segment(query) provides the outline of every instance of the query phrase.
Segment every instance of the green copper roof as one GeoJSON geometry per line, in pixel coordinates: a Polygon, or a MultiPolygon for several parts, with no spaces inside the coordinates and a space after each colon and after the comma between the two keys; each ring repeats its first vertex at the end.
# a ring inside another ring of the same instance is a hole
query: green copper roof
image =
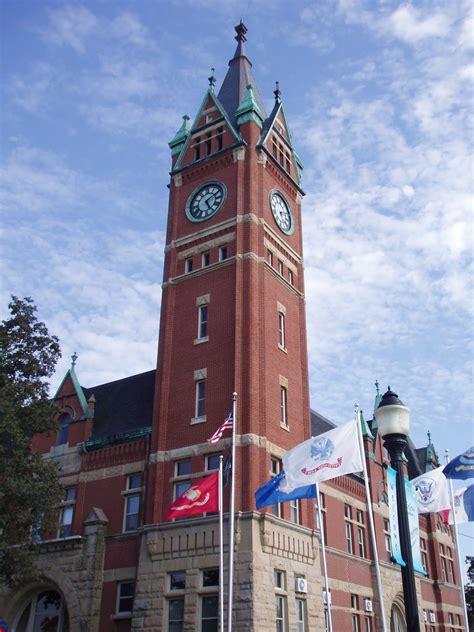
{"type": "Polygon", "coordinates": [[[171,150],[173,155],[179,152],[182,146],[185,142],[189,134],[189,130],[188,121],[190,120],[188,115],[183,115],[183,122],[181,126],[173,138],[168,144],[171,150]]]}
{"type": "Polygon", "coordinates": [[[192,133],[197,127],[198,122],[201,118],[206,104],[209,98],[210,98],[223,118],[229,129],[237,141],[241,142],[242,138],[232,124],[226,112],[215,93],[212,87],[209,87],[205,95],[195,119],[190,132],[188,135],[184,144],[180,146],[180,154],[175,165],[175,170],[181,167],[181,162],[189,146],[192,137],[192,133]]]}
{"type": "Polygon", "coordinates": [[[152,428],[149,426],[127,432],[119,433],[107,436],[89,440],[84,443],[84,448],[86,452],[96,451],[97,450],[114,446],[123,443],[139,440],[148,436],[151,432],[152,428]]]}
{"type": "Polygon", "coordinates": [[[261,128],[263,124],[264,116],[255,98],[254,92],[251,84],[247,85],[246,93],[241,103],[235,113],[237,120],[237,124],[241,125],[246,122],[252,120],[261,128]]]}
{"type": "Polygon", "coordinates": [[[360,412],[360,419],[362,434],[365,438],[365,436],[372,440],[374,439],[374,438],[368,424],[365,419],[364,416],[362,409],[360,412]]]}
{"type": "Polygon", "coordinates": [[[87,401],[82,388],[79,382],[75,373],[75,366],[78,355],[74,352],[72,356],[72,362],[71,367],[66,373],[57,390],[53,399],[57,399],[62,388],[69,377],[71,379],[75,391],[83,412],[83,417],[90,417],[91,415],[88,409],[87,401]]]}

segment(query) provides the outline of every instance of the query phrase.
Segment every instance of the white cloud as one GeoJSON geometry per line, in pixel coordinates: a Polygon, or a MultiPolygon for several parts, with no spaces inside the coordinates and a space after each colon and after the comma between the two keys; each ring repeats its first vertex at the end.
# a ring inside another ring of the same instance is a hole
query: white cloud
{"type": "Polygon", "coordinates": [[[409,3],[397,8],[390,16],[390,24],[395,35],[401,39],[409,43],[414,43],[427,38],[438,37],[444,37],[449,33],[451,22],[448,16],[440,11],[434,10],[427,15],[409,3]]]}
{"type": "Polygon", "coordinates": [[[43,36],[47,41],[59,46],[70,46],[76,53],[81,54],[85,52],[87,42],[97,29],[98,25],[98,21],[95,15],[84,6],[76,5],[67,5],[48,10],[49,18],[49,26],[41,32],[43,36]]]}

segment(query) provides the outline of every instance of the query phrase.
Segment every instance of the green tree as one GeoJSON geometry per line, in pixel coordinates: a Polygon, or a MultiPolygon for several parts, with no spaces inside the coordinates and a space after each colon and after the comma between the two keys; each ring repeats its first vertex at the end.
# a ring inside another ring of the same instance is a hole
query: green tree
{"type": "Polygon", "coordinates": [[[42,519],[49,516],[63,496],[64,490],[59,482],[57,465],[31,452],[32,437],[37,433],[50,432],[56,429],[54,409],[48,395],[49,386],[46,380],[53,374],[57,360],[61,355],[57,337],[49,335],[46,325],[38,321],[36,315],[37,309],[31,298],[20,299],[14,295],[9,305],[11,317],[0,324],[0,580],[11,586],[34,576],[37,545],[31,535],[42,519]]]}
{"type": "Polygon", "coordinates": [[[466,564],[469,564],[467,571],[468,581],[465,585],[465,589],[466,603],[468,613],[469,623],[469,629],[474,629],[474,562],[474,556],[466,556],[466,564]]]}

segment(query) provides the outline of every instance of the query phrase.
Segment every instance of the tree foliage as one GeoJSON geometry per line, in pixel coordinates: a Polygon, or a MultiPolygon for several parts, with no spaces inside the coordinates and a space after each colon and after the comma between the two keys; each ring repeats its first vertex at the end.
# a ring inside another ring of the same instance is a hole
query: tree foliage
{"type": "Polygon", "coordinates": [[[32,540],[32,532],[43,517],[50,515],[52,510],[62,499],[64,490],[59,482],[57,465],[31,452],[32,436],[37,433],[55,431],[55,412],[48,395],[49,386],[46,379],[50,377],[61,354],[57,336],[50,336],[45,324],[37,320],[36,313],[37,309],[31,298],[20,299],[13,295],[9,307],[11,316],[0,324],[0,581],[12,585],[34,576],[36,544],[32,540]]]}
{"type": "Polygon", "coordinates": [[[474,621],[474,556],[466,556],[466,564],[469,564],[467,571],[468,581],[465,586],[466,605],[468,613],[469,621],[469,629],[473,629],[474,621]]]}

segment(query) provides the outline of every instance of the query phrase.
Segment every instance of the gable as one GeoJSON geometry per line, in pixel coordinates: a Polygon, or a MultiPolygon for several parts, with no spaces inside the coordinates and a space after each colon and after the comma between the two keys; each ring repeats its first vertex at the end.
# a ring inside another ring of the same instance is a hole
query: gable
{"type": "Polygon", "coordinates": [[[301,161],[293,148],[291,136],[281,101],[277,100],[271,114],[264,124],[259,145],[264,147],[267,151],[274,159],[295,182],[300,183],[303,166],[301,161]]]}
{"type": "Polygon", "coordinates": [[[242,142],[242,138],[231,123],[224,109],[213,91],[209,89],[206,94],[193,124],[186,142],[176,162],[174,170],[178,169],[203,160],[238,143],[242,142]]]}

